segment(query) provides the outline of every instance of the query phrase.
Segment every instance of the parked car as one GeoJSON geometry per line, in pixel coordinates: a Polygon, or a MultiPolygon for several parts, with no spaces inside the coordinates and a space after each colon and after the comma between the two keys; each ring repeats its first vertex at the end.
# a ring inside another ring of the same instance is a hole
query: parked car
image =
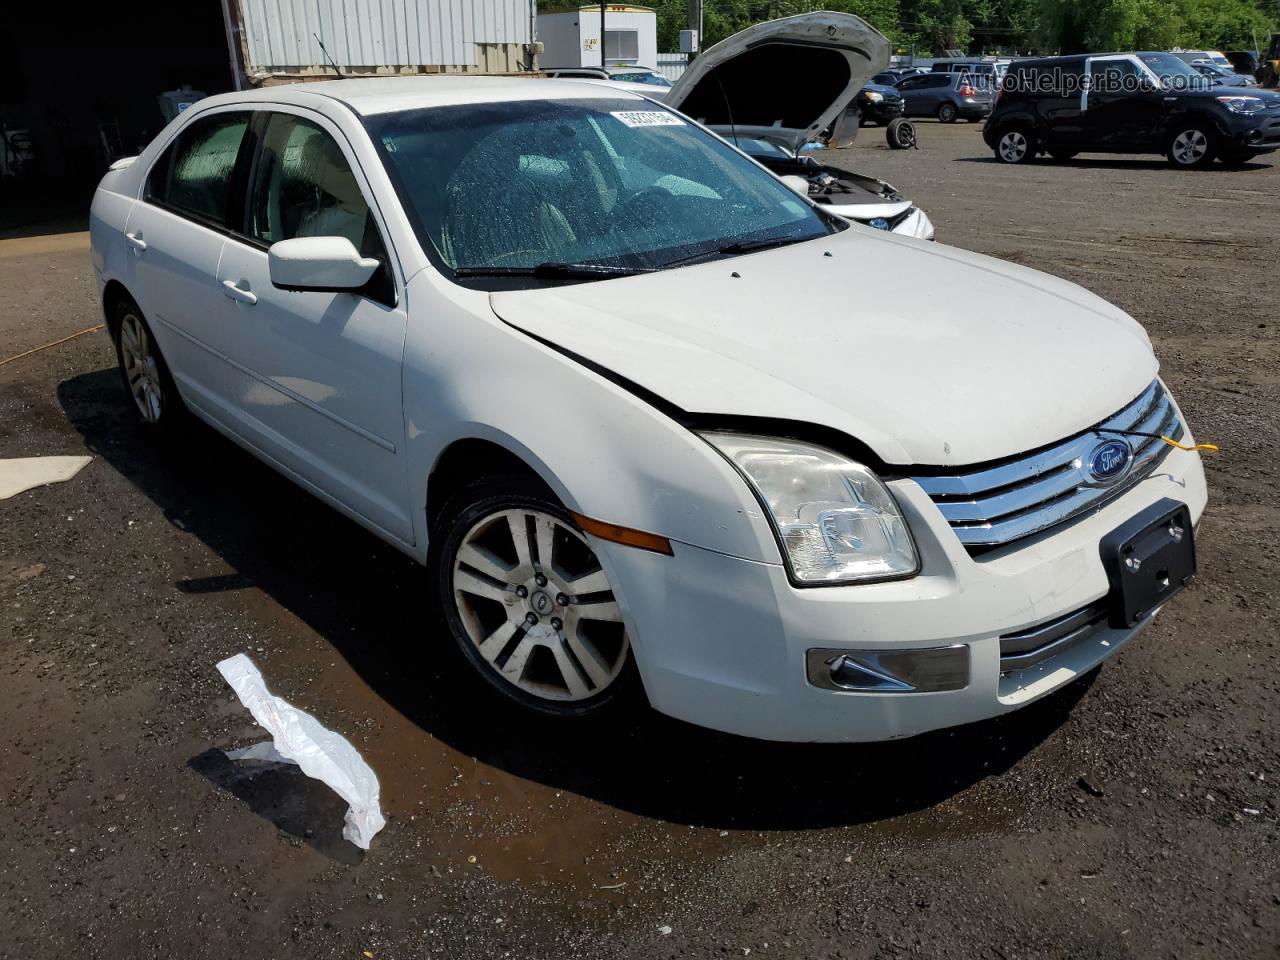
{"type": "Polygon", "coordinates": [[[1259,51],[1227,51],[1226,56],[1232,70],[1236,73],[1252,77],[1256,80],[1256,76],[1260,65],[1261,55],[1259,51]]]}
{"type": "Polygon", "coordinates": [[[1006,58],[987,57],[989,58],[949,58],[935,60],[931,66],[931,72],[948,72],[965,73],[993,87],[998,86],[999,80],[1003,77],[1012,61],[1006,58]]]}
{"type": "Polygon", "coordinates": [[[860,113],[862,122],[885,126],[904,114],[904,98],[894,86],[869,83],[863,86],[855,98],[853,105],[860,113]]]}
{"type": "Polygon", "coordinates": [[[1225,54],[1219,51],[1209,50],[1175,50],[1170,53],[1188,63],[1193,63],[1197,61],[1207,61],[1225,69],[1231,69],[1231,62],[1225,54]]]}
{"type": "Polygon", "coordinates": [[[1197,72],[1222,86],[1235,87],[1258,87],[1257,81],[1252,77],[1236,73],[1232,70],[1223,68],[1209,61],[1194,61],[1189,65],[1197,72]]]}
{"type": "Polygon", "coordinates": [[[1238,91],[1216,86],[1176,55],[1152,52],[1060,57],[1021,61],[1012,68],[995,111],[985,125],[984,138],[1002,163],[1026,163],[1045,153],[1063,161],[1081,152],[1138,153],[1165,153],[1174,167],[1206,167],[1217,157],[1228,163],[1241,162],[1280,148],[1280,95],[1265,90],[1238,91]]]}
{"type": "Polygon", "coordinates": [[[976,122],[991,114],[996,91],[989,79],[982,80],[963,72],[932,72],[928,74],[905,79],[898,84],[897,89],[904,99],[904,115],[908,117],[935,117],[946,124],[961,119],[976,122]]]}
{"type": "MultiPolygon", "coordinates": [[[[655,709],[712,728],[779,740],[840,741],[899,737],[1009,712],[1072,682],[1128,643],[1195,572],[1194,528],[1207,499],[1200,458],[1151,436],[1192,442],[1141,327],[1118,308],[1067,282],[1004,261],[856,227],[813,204],[684,114],[604,84],[510,77],[353,78],[239,91],[206,98],[182,113],[131,163],[120,163],[102,179],[90,211],[93,272],[130,407],[147,430],[178,432],[188,411],[428,569],[445,621],[414,620],[432,604],[405,603],[404,633],[454,644],[492,690],[533,711],[568,719],[623,705],[639,687],[655,709]]],[[[719,69],[760,81],[723,85],[734,109],[771,97],[775,79],[806,69],[849,91],[743,113],[752,124],[773,113],[797,138],[825,126],[888,56],[887,40],[854,16],[818,12],[750,28],[737,58],[690,67],[686,113],[696,114],[703,81],[719,69]]]]}
{"type": "Polygon", "coordinates": [[[883,71],[872,77],[871,83],[886,86],[895,86],[902,80],[908,77],[921,75],[931,72],[922,68],[896,68],[883,71]]]}
{"type": "Polygon", "coordinates": [[[872,228],[926,240],[934,239],[935,229],[927,215],[886,182],[821,163],[815,156],[795,153],[787,141],[760,136],[734,140],[735,145],[814,202],[822,205],[830,212],[872,228]]]}
{"type": "Polygon", "coordinates": [[[547,77],[557,79],[571,79],[605,81],[624,89],[657,99],[662,99],[672,84],[666,77],[654,70],[647,67],[584,67],[548,68],[541,71],[547,77]]]}

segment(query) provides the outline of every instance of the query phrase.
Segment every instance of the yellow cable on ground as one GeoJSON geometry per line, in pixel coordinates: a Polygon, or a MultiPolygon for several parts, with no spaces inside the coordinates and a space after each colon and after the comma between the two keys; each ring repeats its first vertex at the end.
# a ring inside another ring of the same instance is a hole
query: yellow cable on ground
{"type": "Polygon", "coordinates": [[[105,325],[99,324],[60,339],[26,351],[22,353],[0,360],[0,367],[42,351],[59,345],[87,334],[101,330],[105,325]]]}

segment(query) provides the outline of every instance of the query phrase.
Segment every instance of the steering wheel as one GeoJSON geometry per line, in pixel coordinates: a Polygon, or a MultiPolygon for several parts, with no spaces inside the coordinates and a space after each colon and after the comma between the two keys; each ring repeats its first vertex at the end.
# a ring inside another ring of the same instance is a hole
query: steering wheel
{"type": "Polygon", "coordinates": [[[671,214],[668,208],[668,201],[674,196],[671,192],[661,187],[649,186],[633,194],[616,207],[610,219],[627,220],[644,225],[650,225],[659,220],[671,220],[671,214]]]}

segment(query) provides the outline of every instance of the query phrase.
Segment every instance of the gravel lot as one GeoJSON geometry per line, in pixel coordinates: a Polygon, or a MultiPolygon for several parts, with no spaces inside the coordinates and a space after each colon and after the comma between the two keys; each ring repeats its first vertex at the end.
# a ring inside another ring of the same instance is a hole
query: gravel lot
{"type": "MultiPolygon", "coordinates": [[[[1280,954],[1278,621],[1280,505],[1275,486],[1280,388],[1276,287],[1280,165],[1184,174],[1148,157],[1005,168],[993,163],[975,125],[920,124],[921,151],[889,152],[878,129],[830,159],[891,180],[933,216],[941,240],[1062,275],[1116,302],[1145,324],[1197,437],[1223,447],[1208,463],[1212,500],[1200,533],[1202,577],[1099,674],[1004,720],[887,745],[821,748],[744,742],[646,714],[616,728],[563,732],[497,708],[458,666],[416,566],[200,426],[170,447],[147,441],[132,424],[105,335],[94,334],[0,367],[0,457],[90,452],[95,461],[75,479],[0,503],[0,958],[87,957],[613,958],[618,957],[1276,957],[1280,954]],[[348,736],[380,775],[388,826],[365,855],[340,839],[343,803],[296,772],[236,770],[219,752],[261,736],[213,667],[239,650],[251,654],[275,691],[348,736]]],[[[99,322],[84,233],[0,239],[0,359],[99,322]]]]}

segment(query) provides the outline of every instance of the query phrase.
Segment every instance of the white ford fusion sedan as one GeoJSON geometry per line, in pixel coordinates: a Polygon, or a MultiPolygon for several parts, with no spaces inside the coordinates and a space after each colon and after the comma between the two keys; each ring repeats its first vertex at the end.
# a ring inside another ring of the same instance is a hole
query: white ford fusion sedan
{"type": "MultiPolygon", "coordinates": [[[[92,252],[108,326],[137,416],[153,431],[171,431],[192,413],[359,524],[426,565],[453,640],[493,689],[535,711],[572,717],[617,707],[640,689],[656,710],[708,727],[774,740],[851,741],[901,737],[1009,712],[1089,671],[1137,633],[1196,570],[1193,530],[1207,499],[1199,456],[1157,438],[1192,443],[1141,327],[1122,311],[1070,283],[1004,262],[853,225],[823,211],[697,123],[659,104],[602,86],[520,78],[424,77],[327,81],[210,97],[182,114],[139,156],[106,174],[92,204],[92,252]]],[[[830,44],[761,46],[756,69],[862,70],[867,50],[823,29],[830,44]]]]}

